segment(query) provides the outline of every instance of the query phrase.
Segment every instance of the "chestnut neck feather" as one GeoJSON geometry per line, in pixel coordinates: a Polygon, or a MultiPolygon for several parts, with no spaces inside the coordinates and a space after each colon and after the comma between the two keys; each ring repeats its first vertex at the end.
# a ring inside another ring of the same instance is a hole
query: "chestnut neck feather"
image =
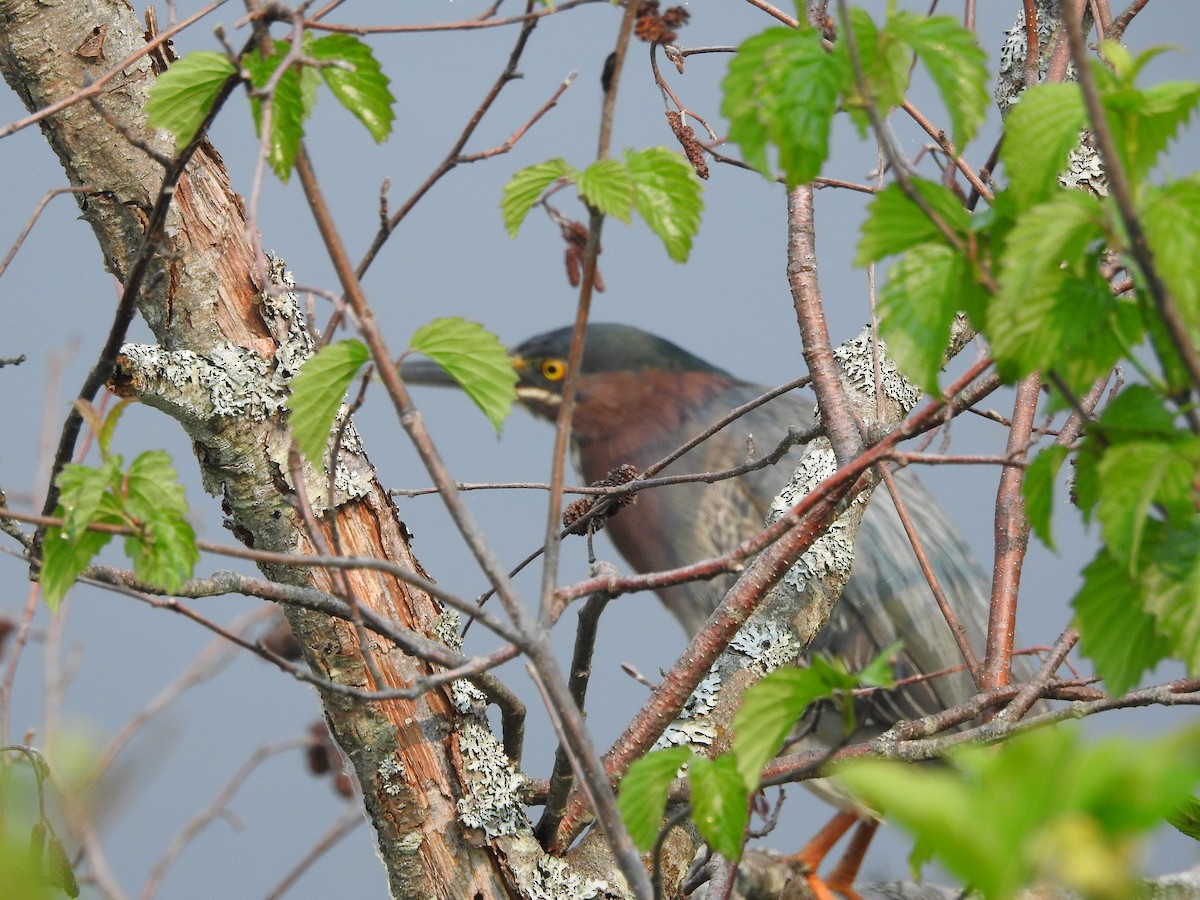
{"type": "MultiPolygon", "coordinates": [[[[696,419],[694,431],[708,423],[694,413],[706,406],[719,394],[738,382],[723,374],[711,372],[668,372],[645,370],[609,372],[588,376],[580,384],[580,394],[573,421],[573,438],[578,450],[582,476],[589,482],[601,478],[615,467],[627,463],[643,468],[660,459],[693,434],[687,431],[687,421],[696,419]]],[[[728,411],[713,409],[714,417],[728,411]]]]}

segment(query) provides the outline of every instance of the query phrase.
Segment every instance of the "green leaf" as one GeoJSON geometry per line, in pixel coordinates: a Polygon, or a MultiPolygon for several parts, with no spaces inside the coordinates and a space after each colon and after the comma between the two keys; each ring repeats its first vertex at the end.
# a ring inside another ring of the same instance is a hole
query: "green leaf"
{"type": "Polygon", "coordinates": [[[1165,635],[1170,645],[1170,655],[1183,661],[1192,676],[1200,672],[1200,523],[1194,515],[1185,525],[1177,527],[1162,527],[1155,521],[1147,529],[1145,554],[1153,556],[1152,564],[1143,576],[1145,609],[1157,620],[1159,632],[1165,635]]]}
{"type": "Polygon", "coordinates": [[[1051,523],[1055,483],[1062,464],[1069,454],[1068,448],[1058,445],[1044,448],[1027,467],[1022,487],[1026,507],[1025,511],[1032,530],[1049,549],[1055,549],[1051,523]]]}
{"type": "Polygon", "coordinates": [[[670,786],[680,768],[691,759],[692,753],[689,747],[674,747],[652,752],[634,762],[621,780],[618,798],[618,807],[622,820],[639,850],[646,852],[652,847],[662,824],[670,786]]]}
{"type": "Polygon", "coordinates": [[[1145,385],[1132,384],[1124,387],[1116,397],[1106,404],[1094,430],[1102,434],[1105,440],[1111,444],[1155,438],[1168,440],[1178,436],[1174,415],[1152,388],[1145,385]]]}
{"type": "Polygon", "coordinates": [[[902,105],[909,81],[910,54],[905,43],[892,29],[880,30],[866,11],[859,7],[851,7],[849,15],[866,87],[866,97],[862,96],[857,83],[847,86],[842,105],[859,128],[860,136],[865,136],[871,121],[866,111],[868,102],[873,102],[883,117],[892,109],[902,105]]]}
{"type": "Polygon", "coordinates": [[[1063,192],[1022,214],[1009,236],[1002,257],[998,293],[988,306],[986,328],[1002,377],[1014,380],[1036,369],[1055,369],[1070,387],[1082,393],[1142,337],[1141,317],[1135,303],[1115,297],[1097,269],[1105,233],[1100,200],[1082,191],[1063,192]]]}
{"type": "Polygon", "coordinates": [[[1146,188],[1139,212],[1139,218],[1154,256],[1154,262],[1157,272],[1193,334],[1200,330],[1200,279],[1195,278],[1195,263],[1200,257],[1200,175],[1193,176],[1161,186],[1146,188]]]}
{"type": "Polygon", "coordinates": [[[226,81],[237,74],[237,70],[226,56],[217,52],[194,51],[185,55],[159,76],[151,88],[145,107],[148,125],[153,128],[161,128],[173,133],[178,147],[183,147],[190,143],[207,116],[226,81]]]}
{"type": "Polygon", "coordinates": [[[670,258],[676,262],[685,262],[689,256],[693,238],[698,231],[703,205],[701,183],[690,164],[681,156],[664,148],[658,147],[637,151],[627,151],[625,155],[627,168],[635,188],[634,203],[639,214],[664,244],[670,258]]]}
{"type": "MultiPolygon", "coordinates": [[[[930,218],[917,204],[912,201],[899,184],[893,182],[876,193],[868,208],[868,217],[863,226],[855,262],[860,267],[927,242],[945,243],[946,239],[930,218]]],[[[970,217],[960,200],[946,187],[915,177],[911,183],[923,199],[950,229],[965,239],[970,230],[970,217]]]]}
{"type": "Polygon", "coordinates": [[[1102,547],[1097,556],[1083,571],[1084,583],[1072,602],[1080,635],[1080,649],[1092,662],[1113,696],[1119,696],[1135,686],[1144,674],[1170,655],[1170,644],[1160,631],[1159,622],[1143,607],[1143,586],[1127,569],[1102,547]]]}
{"type": "Polygon", "coordinates": [[[199,557],[194,530],[184,518],[174,513],[166,513],[144,521],[136,534],[125,537],[125,552],[132,562],[135,575],[143,581],[161,588],[170,593],[178,590],[191,576],[199,557]]]}
{"type": "Polygon", "coordinates": [[[737,759],[728,753],[711,760],[701,757],[694,758],[687,773],[692,795],[693,819],[699,832],[714,850],[733,862],[740,859],[746,829],[749,822],[749,792],[739,772],[737,759]]]}
{"type": "Polygon", "coordinates": [[[1195,463],[1197,449],[1193,441],[1181,442],[1138,441],[1118,444],[1105,450],[1099,462],[1099,498],[1098,513],[1104,537],[1112,554],[1127,565],[1131,573],[1136,572],[1142,538],[1152,502],[1169,509],[1182,508],[1185,515],[1192,507],[1192,487],[1197,474],[1195,463]]]}
{"type": "Polygon", "coordinates": [[[516,396],[515,387],[518,376],[511,359],[498,339],[478,324],[456,317],[437,319],[418,329],[408,345],[412,350],[426,355],[443,368],[463,389],[488,418],[498,432],[516,396]]]}
{"type": "Polygon", "coordinates": [[[889,17],[886,30],[897,35],[911,47],[924,64],[940,93],[951,119],[954,145],[959,152],[972,140],[980,123],[984,120],[990,101],[987,88],[989,81],[985,53],[977,44],[974,32],[963,27],[956,18],[948,16],[927,16],[901,11],[889,17]]]}
{"type": "Polygon", "coordinates": [[[607,215],[611,215],[629,225],[634,202],[634,186],[628,170],[623,164],[615,160],[606,159],[597,161],[578,174],[577,183],[580,194],[587,203],[607,215]]]}
{"type": "Polygon", "coordinates": [[[349,339],[325,346],[303,363],[300,373],[291,381],[288,407],[291,411],[290,423],[294,437],[302,453],[320,469],[324,469],[324,459],[332,427],[347,389],[369,357],[368,349],[360,341],[349,339]]]}
{"type": "Polygon", "coordinates": [[[307,55],[322,61],[338,61],[353,66],[352,72],[338,66],[326,66],[319,69],[320,75],[340,103],[362,122],[376,142],[381,142],[390,134],[394,117],[393,106],[394,98],[389,89],[389,80],[384,74],[370,47],[357,37],[346,34],[332,34],[312,41],[306,48],[307,55]]]}
{"type": "Polygon", "coordinates": [[[737,760],[737,770],[748,792],[757,790],[762,769],[777,753],[806,708],[815,701],[833,696],[833,687],[817,668],[783,668],[769,674],[745,693],[742,706],[735,715],[732,748],[737,760]]]}
{"type": "Polygon", "coordinates": [[[981,307],[987,298],[983,289],[975,283],[966,261],[960,253],[943,244],[926,243],[913,248],[890,269],[879,300],[880,329],[890,355],[905,374],[932,394],[938,394],[938,374],[943,364],[952,325],[958,312],[964,308],[981,307]]]}
{"type": "Polygon", "coordinates": [[[524,219],[533,205],[537,202],[543,191],[560,178],[575,178],[578,174],[576,170],[562,158],[556,158],[547,162],[528,167],[517,172],[504,187],[501,206],[505,228],[510,237],[515,237],[524,219]]]}
{"type": "Polygon", "coordinates": [[[723,86],[722,114],[730,121],[729,138],[740,146],[748,164],[772,178],[767,155],[767,145],[775,146],[789,188],[815,178],[828,154],[828,138],[839,95],[854,84],[842,41],[837,43],[832,51],[825,51],[818,31],[803,25],[799,29],[777,28],[768,30],[743,42],[731,62],[723,86]]]}
{"type": "Polygon", "coordinates": [[[1167,815],[1168,822],[1182,833],[1195,840],[1200,841],[1200,799],[1194,796],[1190,796],[1184,800],[1180,807],[1173,812],[1167,815]]]}
{"type": "MultiPolygon", "coordinates": [[[[268,162],[283,183],[288,181],[303,134],[303,123],[311,111],[311,96],[302,87],[302,76],[297,67],[291,66],[277,78],[272,96],[270,130],[268,145],[268,162]]],[[[249,54],[243,59],[255,88],[264,89],[275,74],[289,49],[287,42],[277,41],[275,53],[265,59],[257,52],[249,54]]],[[[252,97],[251,108],[259,136],[262,132],[262,101],[252,97]]]]}
{"type": "Polygon", "coordinates": [[[186,518],[188,512],[184,490],[168,455],[161,451],[146,451],[135,459],[123,481],[125,501],[122,512],[131,519],[137,533],[125,538],[126,553],[133,562],[135,574],[142,580],[163,588],[169,592],[177,590],[190,577],[199,558],[194,531],[186,518]]]}
{"type": "Polygon", "coordinates": [[[134,459],[123,481],[127,512],[140,519],[152,519],[163,513],[169,513],[179,517],[186,516],[188,509],[184,490],[167,452],[154,450],[144,452],[134,459]]]}
{"type": "Polygon", "coordinates": [[[894,661],[896,656],[901,650],[903,645],[902,641],[897,641],[882,650],[865,666],[857,674],[855,687],[872,687],[889,690],[895,687],[894,661]]]}
{"type": "Polygon", "coordinates": [[[97,468],[71,463],[65,465],[56,482],[60,490],[59,507],[64,523],[63,531],[69,540],[76,540],[97,517],[106,492],[115,486],[120,480],[121,456],[111,456],[97,468]]]}
{"type": "Polygon", "coordinates": [[[1168,145],[1191,116],[1200,100],[1200,83],[1192,82],[1163,83],[1143,90],[1124,85],[1101,92],[1108,124],[1127,175],[1136,191],[1168,145]]]}
{"type": "MultiPolygon", "coordinates": [[[[39,578],[43,596],[51,612],[56,612],[63,599],[78,577],[100,551],[112,538],[112,534],[95,531],[83,531],[74,539],[67,538],[59,527],[49,527],[43,546],[43,558],[39,578]]],[[[122,524],[117,516],[100,516],[93,519],[93,523],[122,524]]]]}
{"type": "Polygon", "coordinates": [[[1074,895],[1093,896],[1133,896],[1136,883],[1134,839],[1151,831],[1167,815],[1180,808],[1200,778],[1197,732],[1192,728],[1156,741],[1112,739],[1086,746],[1075,728],[1057,727],[1022,735],[993,748],[976,747],[952,755],[950,767],[939,770],[869,760],[839,766],[839,779],[890,820],[912,833],[945,867],[987,898],[1011,898],[1033,883],[1055,883],[1074,895]],[[1088,860],[1086,865],[1070,865],[1076,860],[1088,860]]]}
{"type": "Polygon", "coordinates": [[[1085,127],[1086,115],[1078,84],[1041,84],[1026,90],[1007,116],[1001,155],[1010,184],[1010,191],[1024,210],[1047,199],[1059,191],[1058,175],[1067,168],[1069,152],[1077,146],[1081,129],[1085,127]]]}

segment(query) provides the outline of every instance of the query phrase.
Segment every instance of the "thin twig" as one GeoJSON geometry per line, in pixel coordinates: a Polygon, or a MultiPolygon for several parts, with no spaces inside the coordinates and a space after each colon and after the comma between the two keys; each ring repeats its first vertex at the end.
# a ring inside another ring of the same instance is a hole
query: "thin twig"
{"type": "MultiPolygon", "coordinates": [[[[993,579],[986,652],[981,686],[986,689],[1009,683],[1020,578],[1028,543],[1029,527],[1021,490],[1024,479],[1024,469],[1011,465],[1002,469],[997,496],[994,522],[995,540],[993,579]]],[[[1013,460],[1024,460],[1027,453],[1041,385],[1040,375],[1036,372],[1022,379],[1018,386],[1006,452],[1013,460]]]]}

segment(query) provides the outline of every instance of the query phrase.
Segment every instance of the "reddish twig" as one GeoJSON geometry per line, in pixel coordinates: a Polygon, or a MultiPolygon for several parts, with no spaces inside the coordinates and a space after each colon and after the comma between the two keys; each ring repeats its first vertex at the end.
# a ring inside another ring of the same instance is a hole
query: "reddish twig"
{"type": "MultiPolygon", "coordinates": [[[[1010,465],[1002,470],[996,503],[993,581],[986,653],[983,670],[982,688],[988,689],[1009,683],[1015,627],[1018,592],[1029,532],[1021,490],[1024,479],[1024,469],[1010,465]]],[[[1039,373],[1033,373],[1022,380],[1018,386],[1006,452],[1015,461],[1023,461],[1027,454],[1041,383],[1039,373]]]]}
{"type": "Polygon", "coordinates": [[[962,657],[977,688],[983,687],[979,662],[971,646],[967,635],[942,587],[925,550],[923,542],[913,523],[906,505],[888,465],[880,464],[876,469],[888,491],[927,583],[953,635],[962,657]]]}
{"type": "Polygon", "coordinates": [[[816,272],[816,245],[812,185],[800,185],[788,192],[787,216],[788,252],[787,273],[803,347],[803,354],[812,379],[821,418],[838,463],[843,466],[861,451],[862,438],[842,386],[840,372],[834,358],[816,272]]]}

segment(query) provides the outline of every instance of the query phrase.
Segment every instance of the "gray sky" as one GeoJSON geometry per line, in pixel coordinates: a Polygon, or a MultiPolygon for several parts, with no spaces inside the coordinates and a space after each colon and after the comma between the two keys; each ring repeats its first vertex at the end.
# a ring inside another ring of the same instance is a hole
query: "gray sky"
{"type": "MultiPolygon", "coordinates": [[[[548,18],[534,33],[520,70],[466,149],[475,153],[501,143],[546,101],[569,71],[580,75],[558,104],[508,155],[457,169],[435,187],[394,234],[364,281],[393,350],[430,318],[456,314],[483,322],[508,344],[572,321],[576,293],[565,282],[558,229],[534,210],[515,241],[502,228],[498,206],[502,185],[517,169],[559,155],[582,167],[595,158],[600,68],[613,43],[620,10],[603,2],[548,18]]],[[[600,265],[608,289],[593,302],[594,320],[627,322],[657,332],[746,379],[773,385],[793,378],[804,368],[784,270],[785,219],[783,190],[750,173],[716,165],[705,189],[704,219],[689,265],[673,264],[645,226],[607,222],[600,265]]],[[[104,807],[104,844],[119,882],[136,895],[152,863],[183,824],[213,798],[254,748],[298,735],[319,713],[310,690],[245,656],[230,669],[187,695],[134,742],[104,807]]],[[[14,503],[27,503],[67,408],[106,335],[117,291],[72,200],[54,200],[0,283],[6,326],[0,333],[0,356],[28,355],[24,366],[4,369],[0,408],[8,437],[0,445],[0,482],[14,503]],[[47,397],[48,371],[62,364],[61,391],[47,397]]],[[[356,256],[374,235],[381,182],[390,177],[392,207],[398,207],[446,153],[507,58],[516,30],[510,28],[464,33],[369,37],[397,95],[395,134],[379,147],[328,95],[319,102],[308,144],[346,243],[356,256]]],[[[62,647],[74,673],[64,700],[64,725],[100,746],[209,642],[197,626],[118,595],[79,588],[72,597],[62,647]]],[[[298,753],[277,757],[250,778],[230,807],[240,825],[218,820],[183,853],[160,897],[261,896],[304,853],[344,807],[325,783],[307,777],[298,753]]],[[[429,389],[416,397],[455,477],[472,481],[542,481],[547,477],[552,439],[548,428],[517,412],[499,440],[468,400],[429,389]]],[[[622,597],[605,615],[589,722],[604,747],[645,697],[645,691],[619,672],[618,663],[629,662],[651,677],[674,660],[684,636],[650,596],[622,597]]],[[[820,275],[834,341],[853,336],[867,319],[865,274],[849,265],[864,201],[858,193],[823,191],[816,196],[820,275]]],[[[1092,546],[1065,505],[1055,513],[1060,557],[1034,544],[1023,585],[1020,635],[1025,643],[1050,644],[1068,621],[1068,603],[1092,546]]],[[[284,256],[299,283],[334,291],[336,283],[297,186],[270,181],[259,212],[264,245],[284,256]]],[[[65,182],[57,161],[34,129],[0,141],[6,200],[0,244],[7,247],[45,191],[65,182]]],[[[217,503],[202,492],[188,445],[177,425],[152,410],[130,409],[117,433],[117,449],[129,459],[147,447],[168,449],[182,475],[201,537],[227,541],[217,503]]],[[[1154,0],[1126,35],[1130,48],[1188,42],[1149,67],[1151,79],[1199,77],[1200,4],[1154,0]]],[[[400,502],[422,563],[447,588],[472,597],[484,587],[435,497],[400,502]]],[[[518,561],[539,543],[545,519],[543,493],[470,494],[469,503],[506,561],[518,561]]],[[[996,471],[943,467],[924,475],[987,566],[996,471]]],[[[385,896],[368,829],[362,827],[319,863],[290,896],[385,896]]],[[[641,44],[633,45],[621,87],[614,148],[673,144],[641,44]]],[[[379,391],[357,423],[385,485],[420,488],[428,483],[379,391]]],[[[746,3],[693,3],[683,46],[730,45],[772,24],[746,3]]],[[[255,141],[243,97],[231,101],[213,133],[239,191],[248,192],[255,141]]],[[[668,75],[680,99],[723,132],[717,91],[728,56],[691,57],[685,76],[668,75]]],[[[42,728],[42,642],[27,649],[17,679],[12,735],[42,728]]],[[[827,175],[863,182],[875,164],[875,151],[840,120],[827,175]]],[[[1000,427],[964,416],[953,425],[955,451],[999,452],[1006,434],[1000,427]]],[[[518,666],[511,679],[531,702],[527,770],[545,776],[553,747],[518,666]]],[[[1190,713],[1129,712],[1094,723],[1095,731],[1133,733],[1184,721],[1190,713]]],[[[29,589],[21,562],[0,557],[0,614],[17,617],[29,589]]],[[[984,46],[994,64],[1001,33],[1020,3],[978,3],[984,46]]],[[[180,51],[217,48],[211,30],[220,21],[231,31],[242,9],[229,3],[177,42],[180,51]]],[[[893,836],[867,858],[866,875],[902,875],[905,842],[893,836]]],[[[794,850],[827,813],[813,800],[771,843],[794,850]]],[[[1198,859],[1188,842],[1168,836],[1157,844],[1155,868],[1179,868],[1198,859]]],[[[405,4],[427,22],[474,15],[481,3],[405,4]]],[[[257,604],[222,597],[194,605],[223,623],[257,604]]],[[[346,4],[335,21],[383,21],[392,4],[346,4]]],[[[1171,153],[1176,175],[1195,170],[1195,129],[1171,153]]],[[[564,550],[563,580],[586,573],[583,544],[577,540],[564,550]]],[[[995,139],[997,114],[967,154],[979,166],[995,139]]],[[[905,151],[914,155],[924,143],[901,115],[894,117],[905,151]]],[[[914,101],[935,121],[943,117],[929,89],[921,81],[914,101]]],[[[5,123],[24,115],[13,94],[2,93],[0,115],[5,123]]],[[[518,582],[532,597],[539,572],[518,582]]],[[[578,205],[561,197],[563,212],[583,217],[578,205]]],[[[36,623],[42,637],[51,623],[43,610],[36,623]]],[[[199,573],[229,566],[206,558],[199,573]]],[[[181,16],[203,4],[177,3],[181,16]]],[[[139,322],[133,339],[149,337],[139,322]]]]}

